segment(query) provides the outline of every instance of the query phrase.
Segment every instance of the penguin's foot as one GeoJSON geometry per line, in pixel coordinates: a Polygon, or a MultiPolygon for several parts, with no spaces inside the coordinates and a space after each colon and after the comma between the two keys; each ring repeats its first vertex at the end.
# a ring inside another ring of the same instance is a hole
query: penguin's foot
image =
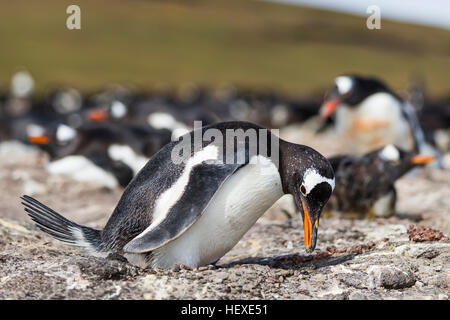
{"type": "Polygon", "coordinates": [[[178,262],[176,262],[174,266],[174,269],[180,269],[192,271],[195,268],[190,267],[178,262]]]}
{"type": "Polygon", "coordinates": [[[219,267],[216,265],[217,263],[220,259],[220,258],[210,263],[209,265],[213,266],[215,268],[219,267]]]}
{"type": "Polygon", "coordinates": [[[128,263],[129,261],[123,256],[117,253],[110,253],[106,258],[110,260],[116,260],[122,262],[128,263]]]}

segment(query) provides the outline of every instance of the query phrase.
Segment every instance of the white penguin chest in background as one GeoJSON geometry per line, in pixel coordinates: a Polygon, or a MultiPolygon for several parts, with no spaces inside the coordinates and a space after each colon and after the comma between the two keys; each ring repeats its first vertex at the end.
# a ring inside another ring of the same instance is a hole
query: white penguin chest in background
{"type": "Polygon", "coordinates": [[[207,264],[216,261],[233,248],[246,232],[252,227],[259,217],[279,199],[283,194],[280,175],[275,165],[266,158],[257,155],[260,162],[256,164],[248,164],[241,168],[229,178],[225,182],[216,193],[200,218],[185,232],[178,238],[153,252],[152,267],[160,266],[169,268],[178,262],[190,266],[195,266],[207,264]]]}
{"type": "Polygon", "coordinates": [[[92,182],[106,186],[110,188],[114,188],[118,186],[118,182],[113,174],[104,170],[85,157],[80,155],[72,155],[47,163],[46,168],[47,172],[52,175],[62,175],[69,176],[76,180],[84,182],[92,182]]]}
{"type": "Polygon", "coordinates": [[[339,107],[336,112],[336,126],[337,132],[353,142],[361,149],[367,148],[367,150],[357,150],[360,151],[366,151],[389,144],[394,144],[409,150],[412,146],[410,126],[402,114],[402,103],[390,94],[386,93],[376,93],[363,100],[357,107],[350,107],[344,104],[339,107]]]}

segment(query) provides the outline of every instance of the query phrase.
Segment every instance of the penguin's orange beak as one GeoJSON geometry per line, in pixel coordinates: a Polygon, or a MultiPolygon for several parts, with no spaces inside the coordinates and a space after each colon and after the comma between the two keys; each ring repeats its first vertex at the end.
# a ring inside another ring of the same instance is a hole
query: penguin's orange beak
{"type": "Polygon", "coordinates": [[[322,106],[320,112],[320,116],[325,119],[331,116],[337,108],[341,102],[341,99],[339,98],[333,98],[333,99],[326,101],[322,106]]]}
{"type": "Polygon", "coordinates": [[[88,119],[93,122],[105,122],[108,117],[107,112],[103,110],[91,110],[93,111],[89,111],[87,115],[88,119]]]}
{"type": "Polygon", "coordinates": [[[304,236],[305,248],[307,252],[312,252],[314,249],[316,245],[317,238],[318,220],[315,221],[314,226],[312,223],[306,206],[303,201],[302,199],[301,201],[302,205],[304,214],[304,222],[303,220],[304,228],[304,236]]]}
{"type": "Polygon", "coordinates": [[[30,143],[41,145],[45,145],[49,144],[50,140],[51,139],[47,136],[45,135],[41,135],[39,136],[30,136],[28,139],[30,143]]]}
{"type": "Polygon", "coordinates": [[[436,157],[432,156],[419,155],[421,154],[414,156],[411,159],[411,163],[414,164],[418,165],[422,164],[426,164],[431,162],[435,160],[435,158],[436,157]]]}

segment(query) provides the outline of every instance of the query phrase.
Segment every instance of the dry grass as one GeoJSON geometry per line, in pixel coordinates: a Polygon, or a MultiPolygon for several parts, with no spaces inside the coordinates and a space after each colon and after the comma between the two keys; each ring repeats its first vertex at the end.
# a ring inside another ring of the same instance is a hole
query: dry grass
{"type": "Polygon", "coordinates": [[[371,31],[365,28],[365,18],[307,8],[256,1],[233,0],[183,1],[102,0],[96,1],[77,1],[82,11],[82,31],[70,31],[65,28],[66,8],[70,3],[56,0],[32,1],[0,1],[0,36],[2,40],[0,54],[0,84],[7,84],[11,73],[19,66],[25,66],[35,75],[41,90],[58,83],[64,83],[88,89],[112,82],[132,83],[142,86],[149,86],[157,82],[177,83],[192,81],[214,85],[227,82],[251,86],[269,87],[290,92],[309,92],[327,87],[331,79],[340,73],[355,72],[381,76],[397,89],[403,89],[412,76],[422,76],[427,82],[432,95],[447,93],[450,79],[450,31],[383,21],[381,30],[371,31]]]}

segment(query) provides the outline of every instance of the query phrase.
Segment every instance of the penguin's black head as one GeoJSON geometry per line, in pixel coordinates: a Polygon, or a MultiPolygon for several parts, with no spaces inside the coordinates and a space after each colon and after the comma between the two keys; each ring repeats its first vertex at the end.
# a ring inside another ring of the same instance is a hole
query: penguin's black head
{"type": "Polygon", "coordinates": [[[76,112],[80,111],[82,107],[83,99],[80,93],[76,89],[72,88],[59,88],[54,90],[50,93],[49,102],[55,112],[60,115],[65,115],[76,112]]]}
{"type": "Polygon", "coordinates": [[[336,78],[332,88],[326,95],[325,99],[320,111],[321,117],[326,119],[331,116],[340,104],[344,103],[350,106],[356,106],[371,95],[380,92],[387,92],[395,96],[395,95],[381,80],[374,78],[368,78],[355,75],[344,75],[336,78]]]}
{"type": "Polygon", "coordinates": [[[418,166],[422,166],[431,162],[436,158],[433,156],[418,154],[413,151],[406,151],[391,144],[376,150],[371,153],[382,165],[385,171],[389,173],[393,181],[399,178],[413,168],[418,166]]]}
{"type": "Polygon", "coordinates": [[[288,152],[283,152],[282,167],[281,173],[283,182],[283,187],[285,192],[293,195],[296,204],[303,218],[304,229],[305,245],[307,252],[313,251],[316,245],[320,215],[323,208],[332,194],[335,184],[334,172],[331,165],[327,159],[318,152],[313,149],[306,146],[296,145],[291,144],[288,152]]]}
{"type": "Polygon", "coordinates": [[[110,102],[97,105],[93,108],[90,108],[84,112],[84,120],[89,123],[102,123],[112,121],[123,121],[128,117],[130,112],[129,108],[126,103],[117,99],[110,102]]]}
{"type": "Polygon", "coordinates": [[[67,125],[62,123],[53,124],[44,128],[43,126],[33,125],[29,128],[34,128],[29,131],[27,127],[28,141],[31,143],[39,146],[43,150],[49,153],[50,157],[55,158],[59,157],[64,149],[70,148],[70,145],[76,141],[78,136],[78,131],[75,129],[67,125]]]}

